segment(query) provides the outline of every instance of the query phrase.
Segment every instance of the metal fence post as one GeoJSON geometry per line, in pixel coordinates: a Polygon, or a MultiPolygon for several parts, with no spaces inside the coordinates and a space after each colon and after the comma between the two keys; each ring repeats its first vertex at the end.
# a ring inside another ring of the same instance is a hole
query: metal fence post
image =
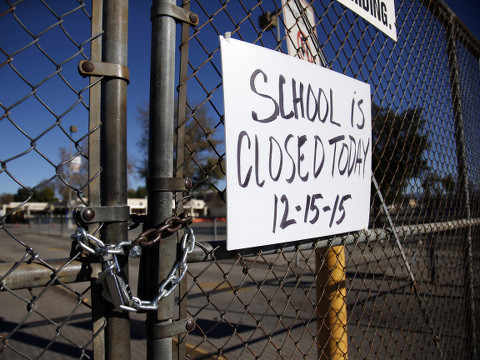
{"type": "MultiPolygon", "coordinates": [[[[89,154],[88,169],[89,179],[95,179],[89,184],[88,191],[88,202],[89,206],[101,206],[100,194],[101,194],[99,173],[101,168],[100,163],[100,144],[101,106],[101,83],[98,82],[99,77],[91,76],[89,82],[91,86],[89,90],[89,131],[88,144],[89,154]]],[[[102,297],[102,285],[96,282],[96,276],[91,281],[92,321],[92,332],[95,336],[92,346],[93,350],[94,358],[100,360],[105,360],[105,334],[104,327],[106,323],[106,309],[109,303],[102,297]]],[[[94,39],[91,44],[90,56],[90,60],[94,62],[100,62],[102,58],[102,36],[98,35],[102,33],[103,0],[92,0],[92,15],[91,34],[94,39]]]]}
{"type": "MultiPolygon", "coordinates": [[[[102,103],[101,160],[102,173],[101,180],[101,206],[127,206],[127,162],[126,139],[127,80],[117,78],[108,78],[102,82],[102,103]]],[[[106,0],[103,5],[103,24],[104,32],[102,45],[104,62],[127,66],[128,0],[106,0]]],[[[128,313],[115,310],[110,306],[107,315],[107,323],[105,331],[106,353],[106,359],[130,359],[130,326],[128,313]]],[[[102,240],[106,243],[119,243],[128,240],[126,222],[105,223],[101,232],[102,240]]],[[[128,257],[123,256],[118,259],[123,267],[127,265],[128,257]]]]}
{"type": "Polygon", "coordinates": [[[317,280],[316,286],[317,302],[317,326],[318,330],[317,335],[318,359],[329,360],[348,359],[347,312],[345,274],[346,263],[345,260],[345,247],[341,245],[320,249],[316,251],[316,258],[317,280]]]}
{"type": "MultiPolygon", "coordinates": [[[[172,214],[172,193],[155,191],[149,184],[156,179],[169,178],[173,176],[174,106],[175,46],[175,20],[158,10],[175,5],[175,0],[162,1],[154,0],[152,4],[152,32],[150,88],[149,127],[149,144],[147,178],[148,202],[148,214],[147,227],[151,228],[159,224],[172,214]]],[[[176,258],[176,236],[171,236],[162,240],[160,246],[154,246],[146,252],[144,260],[148,278],[145,282],[147,296],[154,297],[157,291],[159,282],[166,278],[174,265],[176,258]]],[[[155,327],[170,321],[174,316],[174,298],[173,294],[159,301],[158,311],[147,311],[147,359],[172,359],[172,337],[159,339],[155,335],[155,327]]]]}
{"type": "MultiPolygon", "coordinates": [[[[465,136],[464,124],[462,110],[461,89],[457,57],[456,38],[454,14],[450,12],[447,27],[447,49],[449,64],[450,78],[450,82],[452,90],[452,99],[454,118],[455,133],[458,173],[459,177],[458,186],[458,197],[464,208],[464,216],[469,222],[471,219],[470,196],[469,191],[468,166],[466,157],[465,136]]],[[[477,349],[477,342],[475,318],[473,275],[473,250],[472,227],[468,225],[464,248],[464,263],[465,293],[467,337],[467,351],[470,351],[470,359],[477,359],[478,354],[477,349]]]]}
{"type": "MultiPolygon", "coordinates": [[[[189,45],[189,40],[190,24],[183,22],[182,25],[180,51],[180,62],[179,75],[178,98],[177,117],[176,162],[176,177],[183,177],[184,173],[182,165],[185,159],[184,153],[185,139],[185,127],[187,107],[187,91],[188,69],[189,45]]],[[[179,285],[179,318],[182,319],[186,318],[188,314],[187,307],[187,294],[188,290],[187,277],[184,277],[179,285]]],[[[182,360],[186,358],[186,341],[182,341],[182,334],[178,338],[177,359],[182,360]]],[[[186,10],[190,11],[190,0],[182,0],[182,7],[186,10]]],[[[178,202],[176,211],[179,212],[183,210],[183,206],[182,202],[178,202]]]]}

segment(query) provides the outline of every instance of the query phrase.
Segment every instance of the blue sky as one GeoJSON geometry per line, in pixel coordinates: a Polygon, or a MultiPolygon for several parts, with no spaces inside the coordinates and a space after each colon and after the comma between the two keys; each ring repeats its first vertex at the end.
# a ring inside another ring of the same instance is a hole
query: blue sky
{"type": "MultiPolygon", "coordinates": [[[[87,80],[78,80],[76,66],[83,57],[80,53],[74,60],[68,61],[71,54],[79,50],[66,36],[60,27],[56,26],[40,37],[39,46],[31,46],[14,57],[13,67],[29,82],[22,81],[9,64],[0,68],[0,82],[5,85],[0,88],[0,102],[4,108],[12,108],[8,118],[0,119],[0,160],[7,161],[7,170],[24,185],[35,186],[41,181],[55,176],[55,170],[52,164],[59,164],[59,147],[69,148],[71,143],[69,136],[69,125],[78,126],[78,132],[72,136],[76,141],[86,133],[86,108],[81,104],[77,104],[80,98],[68,88],[71,82],[78,91],[87,85],[87,80]],[[62,65],[63,78],[58,77],[54,63],[62,65]],[[39,88],[34,94],[28,83],[39,88]],[[53,59],[48,58],[39,54],[42,50],[53,59]],[[12,106],[21,99],[25,99],[19,106],[12,106]],[[42,83],[42,79],[52,76],[47,82],[42,83]],[[15,155],[26,153],[16,160],[15,155]],[[42,100],[49,108],[40,104],[42,100]],[[56,122],[57,117],[61,119],[60,123],[56,122]]],[[[150,1],[131,1],[129,9],[129,40],[128,63],[130,71],[130,83],[128,87],[128,104],[127,109],[128,125],[128,151],[132,158],[139,160],[140,155],[136,144],[141,134],[136,118],[138,107],[147,103],[149,95],[150,47],[151,32],[150,11],[150,1]]],[[[19,31],[19,26],[10,15],[0,17],[0,48],[9,54],[32,42],[32,38],[25,30],[19,31]]],[[[38,0],[29,0],[28,8],[21,9],[22,4],[18,6],[18,14],[22,16],[21,20],[31,33],[36,35],[57,20],[38,0]]],[[[462,20],[476,37],[480,40],[480,23],[477,18],[480,11],[480,2],[468,0],[456,1],[448,0],[447,3],[462,20]]],[[[80,10],[64,17],[64,30],[80,43],[89,37],[89,29],[88,20],[80,10]]],[[[15,193],[19,186],[6,172],[0,174],[0,193],[15,193]]],[[[60,14],[72,8],[75,1],[50,1],[53,10],[60,14]]],[[[135,188],[143,183],[138,179],[131,179],[130,186],[135,188]]],[[[7,60],[6,55],[0,53],[0,64],[7,60]]],[[[0,4],[0,14],[8,8],[5,4],[0,4]]],[[[88,56],[88,44],[83,55],[88,56]]],[[[87,92],[79,92],[83,96],[88,97],[87,92]]],[[[0,111],[1,117],[5,111],[0,111]]]]}
{"type": "Polygon", "coordinates": [[[480,22],[478,21],[478,17],[480,13],[480,2],[473,0],[445,0],[448,5],[457,15],[464,23],[475,36],[480,41],[480,22]]]}

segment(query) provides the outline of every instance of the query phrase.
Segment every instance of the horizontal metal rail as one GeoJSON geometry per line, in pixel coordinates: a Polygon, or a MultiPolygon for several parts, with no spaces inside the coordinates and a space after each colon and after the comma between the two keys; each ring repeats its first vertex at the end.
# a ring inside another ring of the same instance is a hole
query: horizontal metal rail
{"type": "Polygon", "coordinates": [[[52,285],[67,284],[81,282],[90,281],[92,277],[92,273],[97,273],[101,272],[101,267],[100,263],[90,263],[78,261],[73,261],[69,263],[70,259],[58,259],[39,263],[38,261],[28,262],[4,263],[0,264],[0,278],[5,278],[0,285],[1,291],[6,287],[12,290],[47,286],[52,285]]]}
{"type": "MultiPolygon", "coordinates": [[[[373,241],[385,240],[391,236],[392,232],[390,228],[372,229],[340,235],[291,243],[274,245],[231,251],[226,251],[226,241],[200,242],[186,260],[190,263],[239,258],[239,256],[246,257],[256,256],[260,254],[264,255],[293,252],[300,250],[319,249],[334,246],[355,244],[373,241]]],[[[78,261],[74,261],[66,265],[68,259],[48,261],[48,267],[44,264],[35,262],[15,263],[0,263],[0,278],[5,277],[0,286],[1,290],[8,288],[12,290],[45,286],[54,280],[56,284],[65,284],[90,281],[93,274],[101,272],[100,264],[89,264],[78,261]],[[62,269],[57,271],[51,269],[62,269]]],[[[469,220],[464,219],[444,222],[408,225],[395,227],[397,235],[403,238],[409,236],[428,234],[445,231],[449,231],[480,225],[480,218],[469,220]]]]}
{"type": "MultiPolygon", "coordinates": [[[[244,257],[256,256],[260,254],[265,255],[293,252],[300,250],[319,249],[334,246],[356,244],[371,241],[376,241],[385,240],[393,234],[391,228],[383,228],[381,229],[372,229],[349,233],[348,234],[317,238],[286,244],[281,244],[250,248],[232,251],[227,251],[225,241],[201,242],[188,257],[188,263],[229,259],[236,258],[240,255],[244,257]]],[[[480,224],[480,218],[469,220],[464,219],[444,222],[408,225],[395,227],[396,232],[400,238],[415,235],[419,235],[465,228],[469,225],[476,226],[480,224]]]]}

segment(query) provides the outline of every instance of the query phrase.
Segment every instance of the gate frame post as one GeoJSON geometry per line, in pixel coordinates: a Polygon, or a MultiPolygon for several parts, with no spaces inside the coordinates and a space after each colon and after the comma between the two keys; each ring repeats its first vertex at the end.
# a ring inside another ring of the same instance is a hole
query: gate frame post
{"type": "MultiPolygon", "coordinates": [[[[126,142],[127,122],[127,80],[118,78],[105,78],[102,83],[101,117],[102,121],[101,134],[101,153],[100,160],[102,171],[100,182],[101,192],[101,206],[127,206],[127,146],[126,142]]],[[[102,61],[105,62],[127,66],[128,38],[128,0],[104,0],[103,5],[103,28],[104,32],[102,42],[102,61]]],[[[124,311],[114,309],[112,305],[108,303],[106,313],[107,323],[105,329],[105,342],[106,360],[129,360],[131,356],[130,351],[130,327],[129,314],[124,311]]],[[[120,243],[128,240],[128,233],[127,222],[105,223],[101,230],[101,238],[104,243],[120,243]]],[[[120,265],[128,269],[128,256],[118,256],[120,265]]]]}
{"type": "MultiPolygon", "coordinates": [[[[89,124],[88,149],[89,156],[88,167],[88,178],[93,180],[88,186],[88,202],[89,206],[101,206],[100,196],[101,196],[100,182],[101,174],[100,157],[101,107],[101,84],[98,77],[91,75],[89,82],[90,86],[89,91],[89,124]]],[[[106,310],[109,303],[102,297],[102,285],[97,283],[95,274],[92,274],[93,277],[90,282],[91,290],[92,314],[92,333],[94,337],[92,344],[94,358],[100,360],[105,360],[106,353],[105,342],[105,338],[106,310]]],[[[94,62],[102,62],[102,36],[98,36],[103,32],[103,0],[92,0],[92,12],[91,35],[93,39],[91,43],[90,56],[90,60],[94,62]]]]}
{"type": "MultiPolygon", "coordinates": [[[[459,180],[458,197],[463,203],[464,216],[469,222],[471,219],[471,205],[469,189],[468,170],[468,166],[466,156],[465,137],[465,133],[463,117],[460,80],[457,55],[456,38],[456,29],[455,14],[447,7],[448,21],[446,27],[448,63],[450,75],[450,83],[452,90],[452,105],[454,116],[454,122],[457,162],[459,180]]],[[[469,223],[464,246],[464,272],[465,294],[465,306],[467,342],[467,349],[471,359],[478,359],[477,341],[475,317],[474,292],[473,277],[473,248],[472,227],[469,223]]]]}
{"type": "MultiPolygon", "coordinates": [[[[177,134],[176,143],[176,150],[175,173],[176,177],[181,178],[184,176],[183,165],[184,161],[185,131],[185,126],[187,110],[187,93],[188,71],[189,45],[189,36],[191,25],[183,21],[181,28],[181,44],[179,45],[180,55],[179,80],[178,91],[177,118],[176,130],[177,134]]],[[[179,284],[179,318],[184,319],[188,316],[187,305],[187,296],[188,290],[187,277],[185,276],[179,284]]],[[[186,342],[183,335],[179,335],[177,339],[177,359],[182,360],[187,358],[186,342]]],[[[176,212],[179,213],[183,211],[183,205],[178,194],[175,199],[177,206],[176,212]]],[[[190,0],[182,0],[182,8],[190,12],[190,0]]]]}
{"type": "MultiPolygon", "coordinates": [[[[160,224],[168,217],[172,215],[172,193],[157,191],[148,185],[156,178],[171,178],[173,173],[174,118],[175,114],[175,59],[176,23],[174,18],[163,14],[157,14],[153,11],[163,5],[176,5],[176,0],[152,0],[152,27],[149,117],[149,139],[147,177],[148,206],[146,227],[152,228],[160,224]]],[[[157,295],[158,284],[166,278],[175,264],[177,253],[177,245],[176,236],[162,238],[161,243],[148,249],[142,257],[142,266],[143,276],[148,276],[148,280],[139,279],[139,283],[143,281],[144,291],[149,298],[153,298],[157,295]]],[[[157,311],[148,311],[146,323],[147,343],[147,360],[172,360],[172,337],[159,339],[155,338],[150,330],[158,324],[170,322],[174,317],[175,309],[174,292],[159,302],[157,311]]]]}

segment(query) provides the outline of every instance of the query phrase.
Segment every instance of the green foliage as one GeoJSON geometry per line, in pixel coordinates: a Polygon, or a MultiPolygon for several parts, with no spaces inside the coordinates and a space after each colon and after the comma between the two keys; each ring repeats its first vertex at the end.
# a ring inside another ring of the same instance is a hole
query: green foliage
{"type": "Polygon", "coordinates": [[[147,196],[147,191],[146,187],[139,186],[136,190],[130,189],[127,192],[127,197],[130,198],[146,198],[147,196]]]}
{"type": "Polygon", "coordinates": [[[445,176],[441,176],[436,172],[429,172],[424,178],[422,182],[422,186],[424,190],[424,199],[439,198],[454,194],[456,187],[456,183],[453,175],[449,174],[445,176]]]}
{"type": "Polygon", "coordinates": [[[3,193],[1,194],[0,195],[0,204],[7,204],[14,201],[14,196],[13,194],[3,193]]]}
{"type": "Polygon", "coordinates": [[[205,159],[201,166],[198,167],[191,177],[193,183],[196,184],[196,190],[208,190],[210,187],[210,183],[214,183],[218,180],[224,178],[225,174],[224,160],[219,161],[216,157],[210,157],[205,159]]]}
{"type": "MultiPolygon", "coordinates": [[[[205,107],[194,107],[194,111],[189,111],[184,129],[184,161],[177,170],[183,172],[182,176],[192,178],[195,190],[205,189],[209,188],[211,183],[215,183],[226,175],[222,162],[217,152],[217,148],[221,141],[215,135],[215,123],[213,118],[209,116],[205,107]]],[[[149,112],[147,106],[145,105],[138,108],[137,120],[142,130],[142,135],[137,144],[141,150],[142,155],[140,163],[137,167],[137,173],[142,179],[147,177],[148,156],[149,112]]],[[[175,119],[177,119],[177,115],[175,111],[175,119]]]]}
{"type": "MultiPolygon", "coordinates": [[[[88,152],[88,143],[85,138],[80,145],[81,153],[76,149],[59,148],[59,153],[62,165],[57,168],[58,176],[54,181],[54,187],[58,194],[65,200],[70,200],[79,195],[88,199],[89,194],[88,179],[89,173],[87,156],[88,152]],[[73,161],[74,158],[80,162],[79,166],[74,166],[73,161]]],[[[128,156],[127,161],[127,177],[131,176],[134,168],[132,159],[128,156]]]]}
{"type": "Polygon", "coordinates": [[[149,114],[148,105],[144,104],[143,106],[137,106],[137,115],[136,119],[141,128],[141,135],[139,139],[136,143],[140,149],[141,153],[141,157],[139,163],[136,167],[136,171],[140,178],[146,179],[147,175],[148,159],[149,119],[149,114]]]}
{"type": "Polygon", "coordinates": [[[58,199],[55,195],[55,191],[52,187],[46,186],[39,190],[35,189],[33,191],[28,189],[22,188],[18,189],[17,193],[13,195],[13,201],[18,202],[22,202],[27,200],[31,202],[45,202],[49,203],[58,201],[58,199]]]}
{"type": "MultiPolygon", "coordinates": [[[[65,182],[74,188],[82,190],[82,196],[88,197],[88,188],[86,185],[88,181],[88,161],[80,155],[77,156],[77,160],[80,160],[80,166],[76,167],[72,165],[72,156],[76,155],[77,149],[72,149],[60,148],[59,151],[60,158],[63,165],[58,167],[58,176],[55,180],[55,188],[58,194],[65,200],[74,199],[78,193],[66,185],[65,182]]],[[[87,149],[87,143],[85,140],[82,144],[82,148],[87,149]]]]}
{"type": "Polygon", "coordinates": [[[430,169],[424,157],[424,152],[430,148],[427,132],[425,126],[426,122],[422,115],[422,108],[413,108],[399,113],[374,105],[372,110],[373,126],[372,136],[373,140],[373,170],[385,200],[389,204],[399,201],[403,198],[405,189],[410,179],[420,177],[430,169]]]}

